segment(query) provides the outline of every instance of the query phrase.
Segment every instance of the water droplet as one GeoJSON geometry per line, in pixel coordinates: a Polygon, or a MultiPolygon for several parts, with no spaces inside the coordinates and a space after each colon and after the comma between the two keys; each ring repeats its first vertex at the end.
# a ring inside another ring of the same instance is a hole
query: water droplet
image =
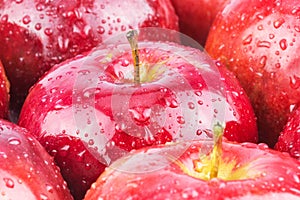
{"type": "Polygon", "coordinates": [[[172,108],[177,108],[179,105],[176,99],[172,99],[169,103],[169,101],[167,101],[167,106],[168,106],[172,108]]]}
{"type": "Polygon", "coordinates": [[[8,140],[9,144],[13,145],[17,145],[21,144],[21,141],[17,138],[9,138],[8,140]]]}
{"type": "Polygon", "coordinates": [[[280,40],[279,44],[281,49],[284,50],[287,48],[287,43],[286,39],[281,39],[283,40],[280,40]]]}
{"type": "Polygon", "coordinates": [[[201,96],[202,94],[202,92],[200,91],[195,91],[195,95],[197,96],[201,96]]]}
{"type": "Polygon", "coordinates": [[[92,29],[92,28],[90,25],[86,25],[83,30],[85,35],[88,36],[90,33],[92,29]]]}
{"type": "Polygon", "coordinates": [[[281,64],[280,63],[276,63],[275,66],[278,70],[281,66],[281,64]]]}
{"type": "Polygon", "coordinates": [[[3,178],[3,180],[5,183],[6,187],[11,188],[15,187],[14,186],[14,181],[10,178],[3,178]]]}
{"type": "Polygon", "coordinates": [[[257,144],[248,142],[243,142],[245,143],[241,143],[242,146],[248,148],[256,148],[257,146],[257,144]]]}
{"type": "Polygon", "coordinates": [[[129,61],[127,59],[123,59],[121,62],[121,64],[123,67],[127,67],[129,65],[129,61]]]}
{"type": "Polygon", "coordinates": [[[271,47],[271,43],[267,41],[258,41],[257,46],[257,47],[261,47],[270,48],[271,47]]]}
{"type": "Polygon", "coordinates": [[[259,61],[259,64],[263,67],[265,67],[267,60],[267,56],[262,56],[259,61]]]}
{"type": "Polygon", "coordinates": [[[50,93],[52,94],[56,92],[58,88],[56,87],[50,89],[50,93]]]}
{"type": "Polygon", "coordinates": [[[273,26],[277,29],[278,28],[281,26],[282,26],[282,24],[286,21],[282,18],[281,18],[277,19],[277,20],[273,22],[273,26]]]}
{"type": "Polygon", "coordinates": [[[259,143],[258,146],[259,149],[264,150],[268,149],[269,148],[267,144],[263,143],[259,143]]]}
{"type": "Polygon", "coordinates": [[[126,26],[125,25],[121,25],[121,31],[126,31],[126,26]]]}
{"type": "Polygon", "coordinates": [[[243,45],[249,45],[252,41],[252,34],[250,34],[244,39],[243,40],[243,45]]]}
{"type": "Polygon", "coordinates": [[[41,30],[41,27],[42,29],[41,23],[36,23],[35,28],[37,30],[41,30]]]}
{"type": "Polygon", "coordinates": [[[203,131],[200,129],[199,128],[196,132],[196,133],[198,136],[202,135],[203,131]]]}
{"type": "Polygon", "coordinates": [[[195,104],[192,102],[188,102],[188,106],[190,109],[194,109],[195,108],[195,104]]]}
{"type": "Polygon", "coordinates": [[[269,38],[272,39],[276,38],[275,37],[275,35],[273,34],[269,34],[269,38]]]}
{"type": "Polygon", "coordinates": [[[300,26],[295,25],[294,27],[295,31],[300,32],[300,26]]]}
{"type": "Polygon", "coordinates": [[[19,4],[23,2],[23,0],[15,0],[16,3],[19,4]]]}
{"type": "Polygon", "coordinates": [[[87,75],[91,72],[88,70],[80,70],[79,69],[78,74],[83,75],[87,75]]]}
{"type": "Polygon", "coordinates": [[[92,146],[93,144],[94,146],[94,142],[95,143],[93,139],[90,139],[88,142],[88,144],[92,146]]]}
{"type": "Polygon", "coordinates": [[[46,189],[49,193],[53,193],[54,191],[54,190],[53,186],[46,184],[46,189]]]}
{"type": "Polygon", "coordinates": [[[47,195],[44,194],[40,194],[40,200],[48,200],[49,199],[47,195]]]}
{"type": "Polygon", "coordinates": [[[129,111],[131,115],[136,122],[144,124],[149,121],[151,114],[151,108],[145,108],[145,109],[137,111],[136,109],[129,109],[129,111]]]}
{"type": "Polygon", "coordinates": [[[36,10],[39,11],[40,11],[44,10],[45,6],[44,4],[40,3],[39,2],[36,6],[36,10]]]}
{"type": "Polygon", "coordinates": [[[258,25],[257,29],[261,31],[262,30],[264,29],[263,26],[264,25],[258,25]]]}
{"type": "Polygon", "coordinates": [[[66,52],[68,48],[69,44],[69,38],[64,38],[64,37],[60,35],[57,40],[58,40],[58,46],[60,51],[62,52],[66,52]]]}
{"type": "Polygon", "coordinates": [[[5,23],[6,22],[8,21],[8,15],[6,14],[1,17],[1,21],[5,23]]]}
{"type": "Polygon", "coordinates": [[[290,85],[292,89],[298,89],[300,86],[300,77],[295,75],[294,76],[290,76],[290,85]]]}
{"type": "Polygon", "coordinates": [[[24,24],[29,24],[31,21],[31,19],[29,15],[25,15],[22,20],[24,24]]]}
{"type": "Polygon", "coordinates": [[[178,116],[177,118],[177,122],[180,124],[185,124],[185,120],[183,116],[178,116]]]}
{"type": "Polygon", "coordinates": [[[47,36],[51,36],[53,34],[53,30],[50,28],[45,28],[44,32],[47,36]]]}
{"type": "Polygon", "coordinates": [[[65,157],[68,155],[68,150],[69,152],[70,146],[68,145],[66,145],[62,147],[59,152],[60,156],[65,157]]]}
{"type": "Polygon", "coordinates": [[[99,26],[97,27],[97,31],[99,34],[103,34],[105,31],[105,30],[103,26],[99,26]]]}
{"type": "Polygon", "coordinates": [[[199,105],[203,105],[203,101],[201,100],[199,100],[198,103],[199,105]]]}

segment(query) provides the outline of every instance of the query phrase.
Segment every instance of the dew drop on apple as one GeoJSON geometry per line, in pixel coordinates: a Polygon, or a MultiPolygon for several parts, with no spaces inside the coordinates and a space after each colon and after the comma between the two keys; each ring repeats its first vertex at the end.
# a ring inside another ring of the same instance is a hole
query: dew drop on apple
{"type": "Polygon", "coordinates": [[[3,178],[4,183],[5,181],[5,186],[9,188],[14,188],[14,181],[10,178],[3,178]]]}
{"type": "Polygon", "coordinates": [[[37,5],[36,3],[36,10],[39,11],[43,11],[45,7],[46,6],[42,3],[38,3],[37,5]]]}
{"type": "Polygon", "coordinates": [[[50,36],[53,34],[53,30],[50,28],[45,28],[44,31],[45,35],[50,36]]]}
{"type": "Polygon", "coordinates": [[[40,200],[49,200],[48,196],[44,194],[40,194],[40,200]]]}
{"type": "Polygon", "coordinates": [[[31,19],[29,15],[25,15],[22,20],[22,21],[25,25],[30,23],[31,21],[31,19]]]}
{"type": "Polygon", "coordinates": [[[298,148],[292,147],[290,151],[291,156],[292,156],[299,159],[300,157],[300,151],[298,150],[296,149],[298,148]]]}
{"type": "Polygon", "coordinates": [[[280,39],[279,45],[282,50],[286,50],[287,48],[287,40],[286,39],[282,39],[281,41],[280,39]]]}
{"type": "Polygon", "coordinates": [[[20,139],[12,137],[13,138],[9,138],[8,140],[9,144],[14,145],[20,145],[21,143],[20,139]]]}
{"type": "Polygon", "coordinates": [[[60,156],[65,157],[68,155],[70,147],[69,145],[64,145],[59,151],[60,156]]]}
{"type": "Polygon", "coordinates": [[[15,0],[16,3],[19,4],[23,2],[23,0],[15,0]]]}
{"type": "Polygon", "coordinates": [[[50,193],[54,193],[54,189],[53,186],[52,186],[48,184],[46,184],[46,190],[50,193]]]}
{"type": "Polygon", "coordinates": [[[274,28],[278,29],[279,28],[285,23],[285,20],[282,18],[280,18],[275,21],[273,23],[274,28]]]}
{"type": "Polygon", "coordinates": [[[1,17],[1,21],[5,23],[6,22],[8,21],[8,15],[6,14],[1,17]]]}
{"type": "Polygon", "coordinates": [[[200,129],[199,128],[196,132],[197,137],[198,136],[202,135],[203,131],[200,129]]]}
{"type": "Polygon", "coordinates": [[[35,24],[35,28],[37,31],[41,30],[42,26],[41,23],[37,23],[35,24]]]}
{"type": "Polygon", "coordinates": [[[267,62],[267,56],[263,55],[265,56],[261,56],[259,62],[259,64],[262,66],[260,67],[265,67],[267,62]]]}
{"type": "Polygon", "coordinates": [[[295,75],[294,76],[290,76],[290,87],[293,89],[298,89],[300,86],[300,77],[299,77],[295,75]]]}
{"type": "Polygon", "coordinates": [[[188,105],[189,109],[193,110],[194,108],[195,110],[195,104],[192,102],[188,102],[188,105]]]}
{"type": "Polygon", "coordinates": [[[0,158],[7,159],[8,157],[6,153],[4,152],[0,152],[0,158]]]}
{"type": "Polygon", "coordinates": [[[176,119],[179,124],[185,124],[185,120],[183,116],[178,116],[176,119]]]}
{"type": "Polygon", "coordinates": [[[166,104],[170,107],[173,108],[177,108],[179,105],[176,99],[172,99],[169,103],[170,104],[166,104]]]}
{"type": "Polygon", "coordinates": [[[63,53],[64,52],[66,52],[69,46],[69,42],[70,42],[69,38],[64,38],[64,37],[60,35],[60,37],[59,35],[57,39],[59,50],[59,51],[63,53]]]}
{"type": "Polygon", "coordinates": [[[269,47],[271,47],[271,43],[268,41],[262,40],[264,41],[258,41],[257,43],[257,47],[271,48],[269,47]]]}

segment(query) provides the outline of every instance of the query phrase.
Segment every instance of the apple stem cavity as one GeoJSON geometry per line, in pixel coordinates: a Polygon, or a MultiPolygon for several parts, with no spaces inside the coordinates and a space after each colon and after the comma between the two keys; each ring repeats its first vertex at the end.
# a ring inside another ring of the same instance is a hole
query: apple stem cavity
{"type": "Polygon", "coordinates": [[[214,138],[214,143],[213,150],[211,154],[211,160],[210,179],[215,178],[218,176],[218,172],[219,166],[220,161],[222,152],[222,141],[224,129],[222,125],[220,123],[216,123],[213,128],[214,138]]]}
{"type": "Polygon", "coordinates": [[[135,30],[130,30],[127,34],[126,36],[129,43],[131,47],[133,59],[134,65],[134,83],[137,85],[141,84],[140,83],[140,73],[139,62],[138,45],[138,32],[135,30]]]}

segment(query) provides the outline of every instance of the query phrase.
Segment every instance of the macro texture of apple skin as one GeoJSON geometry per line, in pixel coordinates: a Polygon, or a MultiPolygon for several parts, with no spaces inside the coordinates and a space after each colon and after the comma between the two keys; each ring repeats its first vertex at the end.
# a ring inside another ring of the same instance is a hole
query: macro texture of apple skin
{"type": "MultiPolygon", "coordinates": [[[[19,124],[31,131],[34,135],[54,158],[70,188],[73,195],[78,199],[84,195],[87,190],[108,164],[99,151],[104,150],[110,159],[114,160],[133,149],[169,142],[180,138],[181,129],[185,123],[189,130],[195,129],[185,137],[199,138],[211,133],[212,116],[224,114],[225,135],[229,140],[257,142],[258,137],[255,117],[250,102],[234,76],[224,66],[215,64],[208,56],[199,50],[171,43],[153,42],[139,42],[141,66],[149,65],[145,80],[139,87],[134,86],[132,78],[133,68],[131,50],[123,52],[119,55],[111,56],[109,47],[104,46],[97,48],[90,53],[83,54],[53,67],[32,87],[22,109],[19,120],[19,124]],[[219,83],[224,85],[224,98],[218,94],[219,83]],[[215,101],[223,103],[224,107],[219,110],[212,106],[215,101]],[[196,67],[186,60],[191,57],[199,60],[196,67]],[[210,74],[210,65],[216,65],[217,74],[210,74]],[[206,82],[201,74],[208,74],[211,83],[206,82]],[[186,120],[180,115],[188,111],[186,120]],[[175,51],[179,51],[185,55],[178,56],[175,51]],[[209,89],[208,84],[217,87],[209,89]]],[[[115,43],[116,47],[122,46],[115,43]]]]}
{"type": "Polygon", "coordinates": [[[140,27],[158,27],[178,30],[178,19],[172,6],[170,0],[160,0],[156,1],[148,0],[131,0],[130,2],[119,0],[112,0],[108,1],[100,0],[79,0],[63,1],[59,0],[51,1],[27,0],[18,1],[10,0],[0,0],[0,57],[7,72],[8,78],[11,83],[11,101],[12,113],[17,115],[30,87],[37,81],[40,76],[54,65],[62,61],[89,50],[113,35],[140,27]]]}
{"type": "Polygon", "coordinates": [[[53,159],[36,139],[25,129],[5,120],[0,120],[0,164],[1,162],[0,171],[0,199],[44,199],[55,200],[59,199],[64,200],[72,200],[73,198],[71,195],[66,183],[62,177],[59,169],[55,164],[53,159]]]}
{"type": "Polygon", "coordinates": [[[300,59],[299,55],[300,47],[300,21],[299,0],[293,0],[273,1],[265,0],[232,0],[216,18],[209,34],[206,45],[206,50],[214,59],[218,59],[228,67],[237,77],[251,100],[255,113],[258,119],[258,125],[260,142],[266,143],[272,148],[275,144],[279,135],[283,128],[291,111],[298,106],[300,98],[300,59]]]}
{"type": "Polygon", "coordinates": [[[283,199],[296,200],[300,199],[300,175],[299,162],[288,155],[268,148],[266,144],[237,143],[223,142],[222,147],[222,156],[219,170],[220,177],[209,180],[204,180],[190,175],[183,170],[182,165],[197,174],[194,170],[194,161],[199,159],[199,154],[201,154],[201,149],[207,146],[206,141],[199,141],[190,142],[148,147],[134,151],[118,160],[109,167],[104,172],[92,186],[85,196],[85,200],[95,200],[99,199],[108,200],[115,200],[121,197],[125,199],[199,199],[222,200],[255,200],[274,199],[278,200],[283,199]],[[226,166],[228,163],[232,168],[226,166]],[[177,152],[185,152],[180,154],[177,152]],[[174,158],[175,155],[179,156],[174,158]]]}
{"type": "Polygon", "coordinates": [[[211,26],[218,12],[222,11],[222,10],[229,1],[230,0],[184,0],[186,1],[180,0],[172,0],[172,2],[179,19],[179,28],[181,32],[189,36],[195,40],[200,44],[204,46],[211,26]]]}
{"type": "Polygon", "coordinates": [[[289,116],[287,124],[284,127],[282,132],[281,132],[277,142],[274,148],[280,151],[287,152],[293,157],[299,160],[300,160],[300,108],[297,108],[297,109],[293,111],[291,115],[289,116]]]}
{"type": "Polygon", "coordinates": [[[5,70],[0,60],[0,119],[8,119],[9,101],[10,97],[9,93],[10,89],[10,85],[6,75],[5,70]]]}

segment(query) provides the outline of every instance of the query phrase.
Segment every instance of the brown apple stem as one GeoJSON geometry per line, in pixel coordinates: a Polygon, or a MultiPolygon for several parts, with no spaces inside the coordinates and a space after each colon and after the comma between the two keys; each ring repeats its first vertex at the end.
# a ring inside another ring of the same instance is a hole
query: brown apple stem
{"type": "Polygon", "coordinates": [[[210,175],[210,179],[215,178],[218,176],[219,164],[221,159],[222,149],[222,141],[224,129],[222,125],[220,123],[216,123],[213,128],[214,136],[214,143],[213,150],[211,156],[211,164],[210,175]]]}
{"type": "Polygon", "coordinates": [[[140,73],[139,62],[138,45],[138,32],[136,30],[132,30],[126,33],[128,34],[126,35],[131,47],[132,51],[133,60],[134,64],[134,83],[136,84],[140,84],[140,73]]]}

